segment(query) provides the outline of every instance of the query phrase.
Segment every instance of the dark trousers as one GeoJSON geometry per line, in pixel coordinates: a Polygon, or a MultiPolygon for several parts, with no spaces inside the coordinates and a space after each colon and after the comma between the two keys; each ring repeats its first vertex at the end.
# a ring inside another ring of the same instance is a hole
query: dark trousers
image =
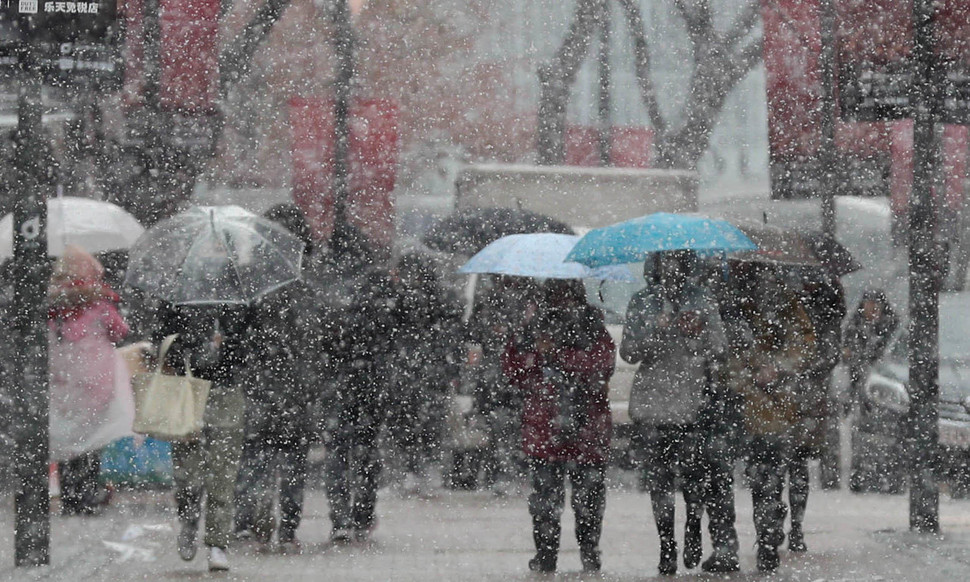
{"type": "Polygon", "coordinates": [[[675,533],[675,497],[677,477],[681,478],[681,486],[685,502],[688,522],[699,523],[703,512],[704,493],[706,480],[701,444],[701,436],[694,425],[639,425],[639,430],[645,465],[645,486],[650,493],[655,522],[662,542],[673,542],[675,533]]]}
{"type": "Polygon", "coordinates": [[[557,556],[559,550],[561,533],[561,518],[565,501],[565,482],[567,475],[572,486],[571,506],[576,518],[576,535],[581,552],[587,555],[598,555],[598,548],[601,534],[606,495],[604,464],[585,464],[579,465],[563,462],[532,459],[532,491],[529,497],[529,508],[533,525],[533,537],[538,554],[549,557],[557,556]]]}
{"type": "Polygon", "coordinates": [[[273,528],[273,500],[277,474],[279,478],[278,490],[280,511],[278,540],[282,542],[292,540],[301,520],[305,486],[307,475],[308,439],[285,439],[257,434],[249,437],[244,444],[236,490],[237,509],[236,518],[236,531],[252,531],[260,540],[269,541],[273,528]]]}
{"type": "Polygon", "coordinates": [[[809,460],[811,456],[811,451],[804,447],[795,447],[791,450],[787,465],[789,484],[789,502],[791,513],[791,522],[793,527],[801,526],[806,511],[809,494],[809,460]]]}
{"type": "Polygon", "coordinates": [[[62,510],[65,514],[92,513],[102,502],[99,480],[100,470],[100,451],[91,451],[74,458],[58,463],[58,470],[60,481],[62,510]]]}
{"type": "Polygon", "coordinates": [[[381,396],[384,386],[382,378],[376,375],[358,374],[349,379],[347,387],[338,397],[335,428],[331,432],[329,457],[326,464],[327,494],[331,510],[332,528],[337,529],[353,529],[364,532],[374,526],[378,484],[382,466],[377,445],[377,438],[385,416],[381,396]]]}
{"type": "Polygon", "coordinates": [[[789,467],[789,445],[782,436],[760,435],[751,438],[750,444],[748,472],[751,486],[753,504],[754,522],[758,544],[776,547],[784,540],[784,525],[787,509],[782,499],[785,477],[789,467]]]}
{"type": "Polygon", "coordinates": [[[703,464],[705,472],[704,506],[708,513],[709,519],[708,527],[713,547],[716,553],[737,555],[739,547],[738,537],[736,529],[736,517],[734,491],[734,475],[733,456],[717,456],[708,452],[703,457],[703,464]]]}

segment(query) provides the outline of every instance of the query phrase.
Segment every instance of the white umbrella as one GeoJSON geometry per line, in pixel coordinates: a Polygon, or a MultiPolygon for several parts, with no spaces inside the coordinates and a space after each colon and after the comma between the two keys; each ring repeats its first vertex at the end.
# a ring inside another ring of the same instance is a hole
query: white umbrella
{"type": "MultiPolygon", "coordinates": [[[[145,230],[134,217],[122,208],[111,203],[87,198],[65,196],[48,200],[48,254],[53,257],[62,255],[66,245],[73,244],[90,253],[95,253],[129,248],[145,230]]],[[[9,214],[0,219],[0,258],[8,258],[13,256],[13,215],[9,214]]]]}

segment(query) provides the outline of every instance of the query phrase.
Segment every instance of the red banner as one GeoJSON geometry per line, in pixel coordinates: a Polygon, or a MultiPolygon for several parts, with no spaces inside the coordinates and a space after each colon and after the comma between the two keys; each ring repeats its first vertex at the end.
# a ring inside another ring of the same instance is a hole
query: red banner
{"type": "MultiPolygon", "coordinates": [[[[177,110],[186,113],[208,113],[214,111],[218,94],[219,73],[218,64],[218,35],[220,0],[160,0],[161,14],[159,21],[161,38],[160,55],[160,101],[163,108],[177,110]]],[[[143,0],[124,0],[124,11],[126,31],[124,99],[128,105],[142,104],[144,85],[144,51],[143,0]]]]}
{"type": "MultiPolygon", "coordinates": [[[[391,194],[395,186],[399,149],[397,107],[390,101],[378,99],[358,100],[351,110],[349,156],[349,197],[347,208],[349,219],[377,246],[387,250],[392,243],[394,230],[394,214],[391,194]]],[[[289,100],[293,171],[292,183],[294,200],[303,210],[316,238],[327,239],[332,232],[334,219],[333,208],[333,162],[334,148],[333,101],[328,99],[295,97],[289,100]]]]}
{"type": "MultiPolygon", "coordinates": [[[[611,165],[615,167],[646,168],[651,167],[653,134],[651,129],[642,127],[613,127],[611,133],[611,165]]],[[[597,128],[589,126],[568,126],[565,133],[565,165],[594,167],[601,166],[599,137],[600,132],[597,128]]]]}

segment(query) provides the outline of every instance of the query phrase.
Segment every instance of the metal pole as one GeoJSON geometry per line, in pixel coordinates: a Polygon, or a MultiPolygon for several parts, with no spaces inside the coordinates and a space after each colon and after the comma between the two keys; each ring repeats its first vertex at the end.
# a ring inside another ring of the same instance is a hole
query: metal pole
{"type": "Polygon", "coordinates": [[[46,300],[49,272],[47,261],[46,200],[51,186],[49,157],[42,141],[42,82],[36,49],[28,45],[22,54],[23,74],[19,89],[18,110],[17,169],[18,177],[14,210],[14,304],[17,339],[15,394],[17,490],[15,496],[15,566],[35,566],[49,564],[50,531],[48,467],[49,459],[49,414],[47,320],[46,300]]]}
{"type": "Polygon", "coordinates": [[[599,78],[598,112],[599,130],[599,151],[600,163],[603,167],[612,165],[611,155],[612,137],[612,118],[611,79],[610,63],[611,11],[609,2],[605,1],[601,3],[600,23],[601,33],[598,58],[599,78]]]}
{"type": "Polygon", "coordinates": [[[907,420],[911,467],[910,508],[910,529],[917,532],[934,533],[939,531],[939,494],[934,472],[934,457],[938,444],[939,352],[938,336],[939,322],[939,272],[934,242],[937,217],[932,193],[935,153],[932,70],[934,60],[932,38],[933,0],[913,0],[914,31],[913,60],[914,66],[914,177],[909,209],[910,240],[909,255],[910,281],[909,304],[910,315],[909,334],[909,383],[911,404],[907,420]]]}
{"type": "Polygon", "coordinates": [[[347,220],[346,209],[349,193],[349,121],[354,64],[354,41],[350,18],[350,12],[347,0],[335,0],[333,15],[333,39],[334,49],[337,59],[337,69],[335,79],[334,126],[334,181],[333,185],[334,203],[334,220],[335,230],[347,220]]]}
{"type": "Polygon", "coordinates": [[[820,56],[821,80],[822,89],[820,161],[821,168],[821,214],[822,230],[826,235],[834,237],[836,233],[836,217],[835,200],[836,180],[835,121],[836,115],[834,83],[835,55],[835,14],[832,0],[820,0],[821,49],[820,56]]]}

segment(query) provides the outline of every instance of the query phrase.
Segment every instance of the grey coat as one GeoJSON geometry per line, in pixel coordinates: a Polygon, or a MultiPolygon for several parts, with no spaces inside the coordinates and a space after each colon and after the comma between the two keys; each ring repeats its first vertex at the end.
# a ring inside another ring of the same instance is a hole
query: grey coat
{"type": "Polygon", "coordinates": [[[687,289],[680,305],[676,306],[659,292],[648,288],[637,293],[630,301],[620,349],[620,356],[629,363],[639,365],[631,391],[629,414],[633,420],[654,425],[682,425],[696,422],[698,413],[705,403],[705,392],[710,372],[726,349],[726,336],[715,300],[707,290],[698,286],[692,286],[687,289]],[[702,330],[695,338],[674,325],[660,327],[658,320],[662,313],[672,320],[683,312],[695,312],[703,322],[702,330]]]}

